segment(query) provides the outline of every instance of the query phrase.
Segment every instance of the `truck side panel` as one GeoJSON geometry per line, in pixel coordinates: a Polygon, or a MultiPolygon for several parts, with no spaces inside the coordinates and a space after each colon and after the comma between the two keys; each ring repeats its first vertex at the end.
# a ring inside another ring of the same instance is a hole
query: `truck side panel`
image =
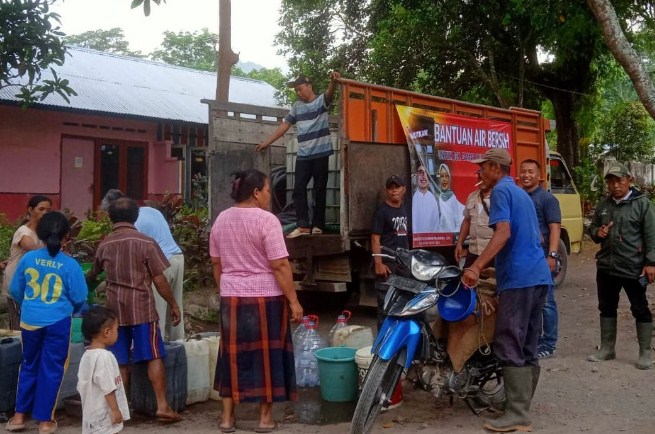
{"type": "MultiPolygon", "coordinates": [[[[355,238],[359,235],[366,235],[370,234],[371,221],[377,206],[385,200],[384,182],[390,175],[395,174],[405,178],[409,170],[409,155],[406,146],[400,146],[385,144],[365,142],[350,142],[348,145],[345,176],[346,195],[350,238],[355,238]]],[[[411,197],[408,192],[407,198],[411,197]]],[[[410,181],[406,179],[406,184],[410,181]]]]}

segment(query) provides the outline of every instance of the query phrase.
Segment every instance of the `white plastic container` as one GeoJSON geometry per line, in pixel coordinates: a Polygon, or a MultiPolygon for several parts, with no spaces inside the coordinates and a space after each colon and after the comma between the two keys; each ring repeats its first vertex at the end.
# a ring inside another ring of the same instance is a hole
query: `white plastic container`
{"type": "Polygon", "coordinates": [[[363,382],[371,363],[373,356],[371,352],[373,346],[367,346],[361,348],[356,351],[355,356],[355,363],[357,364],[359,375],[359,388],[361,389],[363,382]]]}
{"type": "Polygon", "coordinates": [[[336,330],[334,336],[334,341],[333,346],[337,347],[342,346],[359,349],[373,344],[373,335],[371,327],[356,325],[349,325],[344,327],[343,327],[336,330]]]}
{"type": "Polygon", "coordinates": [[[208,340],[192,338],[190,340],[184,341],[180,340],[175,342],[184,345],[187,362],[187,390],[186,405],[198,402],[203,402],[209,400],[210,389],[209,366],[210,360],[208,340]]]}
{"type": "Polygon", "coordinates": [[[214,384],[220,340],[219,332],[211,333],[200,333],[204,340],[208,343],[209,349],[209,400],[221,400],[221,398],[218,391],[214,390],[214,384]]]}

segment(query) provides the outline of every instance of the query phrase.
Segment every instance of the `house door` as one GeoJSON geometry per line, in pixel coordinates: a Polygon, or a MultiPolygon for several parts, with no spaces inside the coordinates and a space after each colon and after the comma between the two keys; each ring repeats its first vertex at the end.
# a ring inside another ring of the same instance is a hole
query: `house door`
{"type": "Polygon", "coordinates": [[[96,152],[94,202],[94,207],[97,207],[108,190],[117,188],[136,201],[144,201],[147,197],[147,145],[142,143],[121,143],[102,141],[96,141],[96,152]]]}
{"type": "Polygon", "coordinates": [[[70,137],[62,137],[61,177],[61,205],[62,209],[67,209],[74,213],[78,218],[83,218],[88,210],[93,206],[94,188],[94,178],[93,174],[94,164],[94,140],[90,139],[70,137]]]}

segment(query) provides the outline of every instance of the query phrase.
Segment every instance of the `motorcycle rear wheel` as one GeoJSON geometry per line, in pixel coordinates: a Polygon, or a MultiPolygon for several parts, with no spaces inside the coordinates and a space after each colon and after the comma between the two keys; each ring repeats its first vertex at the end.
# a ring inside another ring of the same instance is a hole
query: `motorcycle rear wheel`
{"type": "Polygon", "coordinates": [[[401,377],[404,367],[398,363],[399,352],[389,360],[381,360],[376,354],[372,361],[364,383],[362,389],[353,417],[351,427],[351,434],[366,434],[370,433],[373,427],[374,423],[382,408],[384,403],[389,401],[396,386],[401,377]]]}
{"type": "Polygon", "coordinates": [[[473,399],[480,405],[492,408],[498,410],[504,409],[506,399],[504,387],[504,380],[502,375],[502,371],[499,368],[482,376],[476,381],[479,388],[479,395],[473,399]]]}

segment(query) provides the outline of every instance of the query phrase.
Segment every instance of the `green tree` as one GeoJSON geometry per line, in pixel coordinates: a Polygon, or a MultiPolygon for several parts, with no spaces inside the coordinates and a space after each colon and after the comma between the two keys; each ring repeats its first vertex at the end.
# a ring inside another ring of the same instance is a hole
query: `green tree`
{"type": "Polygon", "coordinates": [[[285,91],[288,87],[286,85],[288,81],[287,77],[285,77],[280,68],[264,68],[252,70],[248,72],[244,72],[240,67],[234,66],[231,74],[235,76],[249,78],[266,82],[275,88],[276,88],[275,98],[279,100],[277,101],[288,102],[288,96],[285,91]]]}
{"type": "Polygon", "coordinates": [[[0,0],[0,88],[9,87],[16,87],[18,93],[16,95],[25,106],[44,99],[52,93],[57,93],[68,102],[69,96],[76,95],[75,91],[69,87],[68,79],[62,79],[51,69],[52,79],[40,80],[42,71],[52,65],[63,65],[66,51],[61,39],[63,34],[59,29],[59,15],[50,11],[50,7],[56,0],[0,0]]]}
{"type": "Polygon", "coordinates": [[[144,57],[139,51],[133,51],[129,49],[129,43],[125,38],[122,28],[116,27],[108,30],[97,30],[89,31],[74,35],[68,35],[63,38],[64,43],[68,45],[73,45],[121,55],[136,57],[144,57]]]}
{"type": "MultiPolygon", "coordinates": [[[[143,5],[144,14],[145,16],[149,16],[151,11],[151,5],[150,0],[133,0],[131,4],[131,8],[133,9],[143,5]]],[[[151,1],[157,5],[159,5],[162,3],[166,3],[166,0],[153,0],[151,1]]]]}
{"type": "Polygon", "coordinates": [[[169,64],[207,71],[216,71],[217,63],[217,58],[216,45],[218,41],[218,37],[215,33],[210,33],[207,28],[203,28],[201,32],[180,32],[176,33],[169,31],[163,32],[164,38],[161,45],[161,49],[155,50],[151,55],[151,59],[162,61],[169,64]]]}
{"type": "MultiPolygon", "coordinates": [[[[281,22],[283,29],[277,39],[290,59],[292,72],[321,73],[330,68],[341,69],[347,76],[417,91],[507,107],[513,105],[539,109],[544,98],[551,101],[557,123],[557,147],[568,162],[574,165],[579,161],[579,135],[577,117],[585,102],[584,96],[593,91],[599,71],[593,67],[594,60],[607,52],[597,22],[584,2],[564,2],[557,0],[490,0],[483,2],[464,2],[457,0],[371,0],[363,2],[352,0],[283,0],[281,22]],[[343,52],[353,52],[357,59],[345,58],[343,52]]],[[[615,6],[622,17],[629,17],[634,1],[617,0],[615,6]]]]}
{"type": "Polygon", "coordinates": [[[601,120],[596,142],[601,145],[608,155],[615,157],[618,161],[652,161],[655,139],[655,122],[639,101],[630,101],[628,102],[618,102],[601,120]]]}

